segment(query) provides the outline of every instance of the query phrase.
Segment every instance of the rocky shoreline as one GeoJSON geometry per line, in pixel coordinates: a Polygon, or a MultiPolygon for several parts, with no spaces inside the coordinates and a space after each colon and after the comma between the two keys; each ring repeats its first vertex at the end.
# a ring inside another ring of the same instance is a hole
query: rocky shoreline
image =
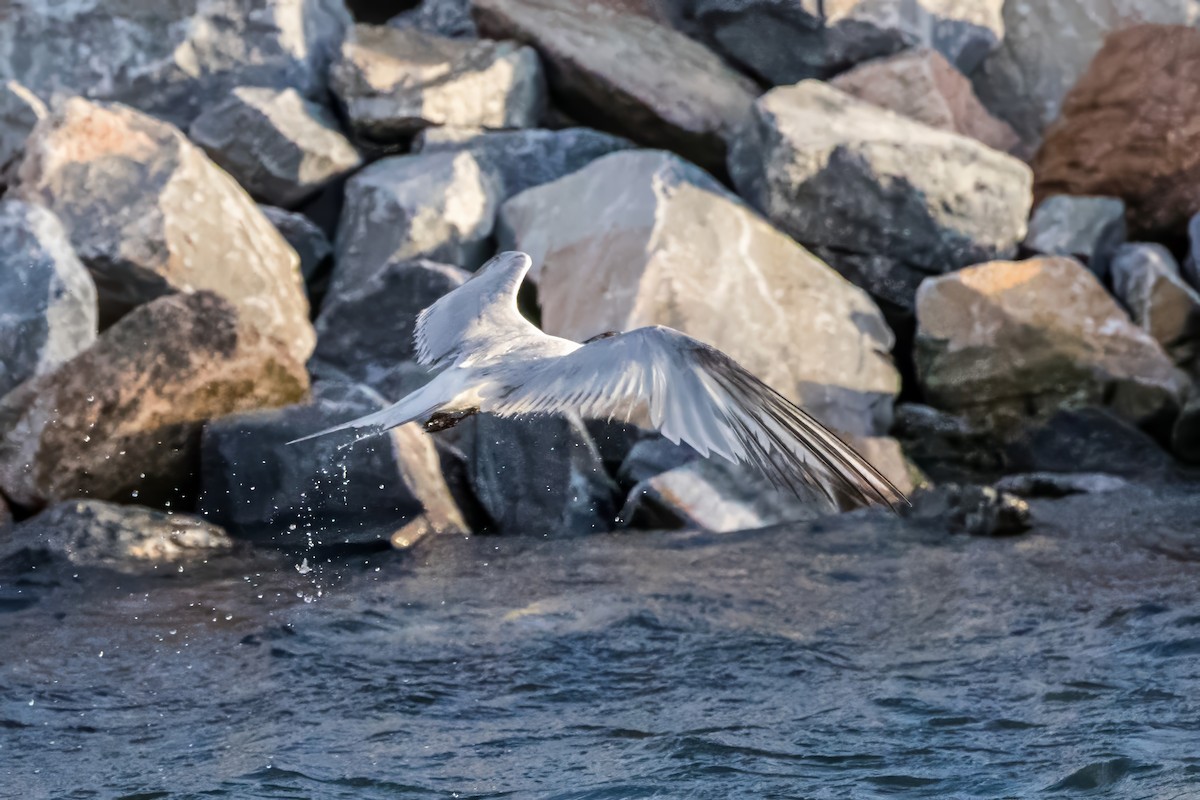
{"type": "Polygon", "coordinates": [[[430,532],[569,534],[647,527],[754,528],[826,513],[774,493],[754,476],[622,425],[592,421],[475,419],[438,436],[410,426],[348,448],[328,439],[284,447],[288,440],[379,408],[429,379],[413,357],[415,316],[499,249],[525,249],[535,260],[525,311],[549,333],[573,339],[664,323],[715,345],[846,436],[916,501],[914,514],[979,534],[1014,533],[1031,523],[1023,497],[1105,491],[1127,484],[1190,481],[1200,456],[1200,194],[1195,156],[1200,117],[1189,102],[1200,74],[1200,33],[1192,4],[1181,0],[984,0],[822,4],[711,0],[429,0],[397,3],[387,24],[356,23],[341,0],[207,0],[136,14],[109,0],[91,0],[52,10],[31,2],[0,10],[0,560],[17,565],[40,547],[79,563],[134,570],[232,551],[232,540],[302,548],[317,528],[343,543],[411,545],[430,532]]]}

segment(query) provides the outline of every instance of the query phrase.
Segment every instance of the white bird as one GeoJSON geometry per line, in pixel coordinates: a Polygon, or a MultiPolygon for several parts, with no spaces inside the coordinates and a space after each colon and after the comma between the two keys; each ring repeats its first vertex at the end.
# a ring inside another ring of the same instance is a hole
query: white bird
{"type": "Polygon", "coordinates": [[[442,297],[419,315],[414,333],[418,362],[445,368],[431,381],[388,408],[302,438],[296,442],[348,429],[372,436],[410,422],[420,422],[429,431],[442,430],[477,412],[514,416],[563,413],[592,418],[620,419],[656,429],[673,443],[685,442],[704,457],[714,454],[759,468],[777,488],[788,488],[799,494],[802,484],[817,490],[835,504],[858,506],[880,502],[894,508],[907,501],[899,490],[841,439],[720,351],[669,327],[653,326],[595,337],[583,344],[546,334],[519,314],[516,293],[533,262],[525,252],[504,252],[489,260],[465,283],[442,297]]]}

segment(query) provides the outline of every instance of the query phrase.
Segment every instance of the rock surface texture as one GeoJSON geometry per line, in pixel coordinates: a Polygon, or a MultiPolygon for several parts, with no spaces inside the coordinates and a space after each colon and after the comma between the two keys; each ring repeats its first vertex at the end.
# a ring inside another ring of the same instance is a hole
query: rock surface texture
{"type": "Polygon", "coordinates": [[[0,200],[0,398],[27,378],[50,371],[94,343],[97,333],[96,289],[88,272],[76,256],[58,219],[45,209],[15,200],[0,200]]]}
{"type": "Polygon", "coordinates": [[[48,207],[62,222],[80,259],[90,270],[98,288],[102,324],[108,324],[132,308],[168,293],[210,290],[238,305],[246,320],[277,341],[300,363],[315,344],[296,254],[237,184],[173,127],[123,106],[71,99],[40,123],[30,137],[19,171],[19,198],[48,207]]]}
{"type": "Polygon", "coordinates": [[[1107,276],[1109,262],[1113,252],[1126,239],[1125,204],[1117,198],[1062,195],[1054,195],[1043,200],[1034,211],[1023,247],[1036,254],[1073,256],[1087,265],[1101,278],[1107,276]]]}
{"type": "Polygon", "coordinates": [[[323,231],[305,215],[272,206],[259,206],[262,213],[298,255],[300,272],[306,281],[312,281],[317,274],[320,268],[333,253],[333,246],[323,231]]]}
{"type": "Polygon", "coordinates": [[[0,82],[0,190],[5,186],[7,168],[20,158],[26,139],[38,121],[48,113],[44,103],[25,87],[13,80],[0,82]]]}
{"type": "Polygon", "coordinates": [[[656,150],[614,153],[559,181],[530,190],[508,201],[502,211],[501,245],[524,250],[532,255],[545,331],[579,341],[604,332],[663,323],[720,348],[772,386],[831,425],[855,433],[882,432],[890,423],[891,400],[898,388],[898,376],[887,355],[893,339],[876,305],[864,294],[754,213],[704,172],[674,156],[656,150]]]}
{"type": "Polygon", "coordinates": [[[1200,351],[1200,294],[1183,280],[1179,266],[1169,251],[1160,245],[1146,244],[1127,244],[1118,249],[1112,261],[1112,279],[1114,292],[1128,310],[1134,322],[1164,347],[1178,365],[1195,375],[1200,351]]]}
{"type": "Polygon", "coordinates": [[[454,38],[477,38],[478,32],[471,16],[471,0],[423,0],[417,7],[401,13],[390,19],[387,24],[392,27],[403,28],[414,28],[426,32],[454,38]]]}

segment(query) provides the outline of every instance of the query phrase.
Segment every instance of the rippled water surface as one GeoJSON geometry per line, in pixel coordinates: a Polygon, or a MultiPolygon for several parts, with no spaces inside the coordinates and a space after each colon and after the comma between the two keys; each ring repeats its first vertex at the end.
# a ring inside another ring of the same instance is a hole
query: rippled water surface
{"type": "Polygon", "coordinates": [[[1105,500],[1074,498],[1037,506],[1042,526],[1017,540],[966,539],[874,516],[852,516],[812,526],[721,536],[676,533],[571,539],[460,537],[438,540],[414,555],[374,554],[327,562],[321,556],[246,554],[179,574],[136,580],[52,570],[0,589],[0,797],[274,797],[301,798],[490,797],[618,798],[659,797],[1049,797],[1198,798],[1200,789],[1200,502],[1177,496],[1197,523],[1181,525],[1158,498],[1134,491],[1105,500]]]}

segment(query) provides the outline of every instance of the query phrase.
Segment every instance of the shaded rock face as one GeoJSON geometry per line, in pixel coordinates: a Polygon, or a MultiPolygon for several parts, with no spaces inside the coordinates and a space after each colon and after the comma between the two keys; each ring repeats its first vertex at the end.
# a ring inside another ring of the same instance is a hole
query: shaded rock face
{"type": "MultiPolygon", "coordinates": [[[[1005,32],[1002,45],[984,61],[972,76],[979,97],[994,113],[1014,126],[1021,136],[1032,143],[1038,141],[1046,127],[1058,117],[1063,98],[1084,72],[1107,37],[1116,31],[1142,23],[1185,24],[1193,20],[1192,0],[1021,0],[1004,4],[1003,17],[1005,32]]],[[[1157,68],[1143,62],[1133,71],[1140,75],[1151,75],[1157,68]]],[[[1079,193],[1112,194],[1105,190],[1079,193]]]]}
{"type": "Polygon", "coordinates": [[[500,244],[531,253],[546,333],[580,341],[600,333],[662,323],[718,347],[776,389],[834,427],[854,433],[883,432],[890,423],[891,400],[898,388],[898,375],[887,355],[893,339],[878,309],[866,295],[764,221],[701,170],[672,155],[656,150],[613,153],[556,182],[532,189],[508,201],[502,209],[500,244]]]}
{"type": "Polygon", "coordinates": [[[20,158],[26,139],[38,121],[48,113],[44,104],[31,92],[16,81],[9,80],[0,82],[0,192],[4,187],[7,179],[5,173],[8,167],[20,158]]]}
{"type": "Polygon", "coordinates": [[[1062,118],[1047,130],[1046,137],[1034,161],[1038,197],[1054,194],[1108,195],[1122,198],[1128,207],[1128,223],[1133,233],[1149,236],[1183,233],[1190,217],[1200,210],[1200,122],[1191,111],[1200,100],[1200,30],[1181,26],[1172,27],[1148,25],[1127,29],[1111,36],[1063,103],[1062,118]]]}
{"type": "Polygon", "coordinates": [[[1020,144],[1020,138],[1008,124],[992,116],[976,97],[970,81],[934,49],[916,48],[890,57],[867,62],[833,79],[830,85],[850,95],[937,129],[953,132],[976,140],[996,150],[1010,152],[1020,144]]]}
{"type": "Polygon", "coordinates": [[[223,529],[198,517],[94,500],[80,500],[61,503],[22,523],[13,530],[11,542],[0,550],[0,562],[9,561],[20,554],[63,559],[74,565],[87,568],[104,568],[130,574],[152,574],[158,569],[204,560],[231,552],[235,546],[223,529]]]}
{"type": "Polygon", "coordinates": [[[586,128],[555,130],[540,129],[497,132],[487,132],[469,129],[431,128],[422,132],[414,143],[414,152],[429,154],[444,152],[468,152],[500,182],[503,196],[507,198],[533,187],[554,181],[580,169],[598,158],[613,152],[633,148],[633,143],[625,139],[586,128]]]}
{"type": "Polygon", "coordinates": [[[418,314],[441,297],[464,283],[471,275],[459,268],[426,260],[390,262],[364,282],[344,292],[328,296],[317,321],[318,345],[313,356],[313,371],[322,374],[333,372],[366,384],[387,397],[397,399],[426,381],[427,371],[415,363],[416,356],[413,335],[418,314]]]}
{"type": "Polygon", "coordinates": [[[699,28],[701,35],[732,61],[772,85],[791,84],[808,78],[829,78],[864,61],[891,55],[920,43],[936,49],[959,70],[969,74],[1003,38],[1004,24],[1001,15],[1002,0],[852,0],[780,2],[773,0],[685,0],[686,15],[699,28]]]}
{"type": "Polygon", "coordinates": [[[535,126],[545,106],[545,87],[538,56],[532,49],[510,42],[452,39],[410,28],[358,25],[343,45],[341,55],[331,70],[331,86],[343,107],[355,134],[363,139],[383,142],[399,140],[427,127],[447,125],[501,129],[535,126]]]}
{"type": "Polygon", "coordinates": [[[1118,198],[1056,195],[1047,198],[1038,205],[1031,219],[1024,247],[1031,252],[1044,255],[1073,256],[1084,263],[1101,278],[1107,277],[1109,262],[1114,250],[1125,241],[1125,204],[1118,198]]]}
{"type": "Polygon", "coordinates": [[[304,201],[332,180],[357,168],[362,163],[359,154],[339,130],[337,121],[327,109],[305,98],[292,88],[280,90],[256,87],[238,87],[224,100],[206,109],[191,125],[188,136],[204,149],[212,160],[233,176],[244,189],[257,199],[278,206],[294,206],[304,201]]]}
{"type": "Polygon", "coordinates": [[[2,200],[0,204],[0,397],[28,378],[44,373],[75,356],[93,343],[97,334],[96,289],[86,269],[76,256],[59,221],[45,209],[14,200],[2,200]]]}
{"type": "Polygon", "coordinates": [[[617,489],[605,471],[600,455],[581,421],[561,416],[505,419],[485,414],[474,418],[470,436],[469,473],[474,493],[499,532],[529,534],[576,534],[611,530],[615,525],[617,506],[617,489]]]}
{"type": "Polygon", "coordinates": [[[1031,509],[1026,501],[1010,493],[991,487],[950,484],[917,494],[909,517],[943,525],[952,533],[976,536],[1008,536],[1022,533],[1031,527],[1031,509]]]}
{"type": "MultiPolygon", "coordinates": [[[[859,100],[819,82],[806,81],[794,86],[776,88],[760,98],[730,151],[729,171],[740,194],[775,224],[805,246],[822,248],[821,253],[858,260],[866,256],[878,257],[878,263],[858,265],[858,271],[879,273],[879,283],[912,284],[916,280],[892,277],[891,272],[939,273],[998,257],[1011,257],[1025,234],[1032,177],[1027,167],[1016,159],[961,136],[931,128],[859,100]]],[[[897,288],[876,288],[873,281],[866,286],[890,301],[897,288]]]]}
{"type": "Polygon", "coordinates": [[[473,13],[481,31],[488,36],[515,39],[535,46],[543,58],[555,103],[584,124],[623,135],[645,145],[673,150],[709,169],[721,170],[727,143],[757,93],[754,84],[729,68],[713,53],[681,33],[636,14],[569,0],[476,0],[473,13]]]}
{"type": "Polygon", "coordinates": [[[178,0],[148,3],[131,0],[76,0],[69,2],[7,4],[0,11],[0,78],[15,78],[44,99],[59,94],[120,101],[180,126],[187,126],[203,108],[223,98],[235,86],[293,87],[308,97],[319,98],[325,93],[327,68],[351,22],[342,0],[178,0]]]}
{"type": "Polygon", "coordinates": [[[313,281],[323,264],[332,256],[333,246],[323,231],[305,215],[272,206],[260,205],[260,210],[269,222],[273,225],[288,244],[298,254],[300,271],[306,283],[313,281]]]}
{"type": "Polygon", "coordinates": [[[207,419],[247,409],[280,405],[299,400],[307,391],[307,373],[279,343],[260,334],[231,303],[210,292],[167,296],[137,309],[100,336],[95,345],[49,373],[29,380],[0,400],[0,490],[17,503],[32,508],[82,495],[98,499],[139,499],[146,502],[177,498],[190,489],[200,425],[207,419]]]}
{"type": "Polygon", "coordinates": [[[390,27],[405,28],[413,28],[426,32],[454,38],[477,38],[478,32],[470,14],[471,0],[423,0],[417,7],[397,15],[386,22],[390,27]]]}
{"type": "Polygon", "coordinates": [[[38,125],[27,144],[17,196],[51,209],[62,222],[78,255],[91,272],[98,288],[102,326],[136,306],[172,292],[211,290],[233,302],[263,333],[277,340],[298,363],[305,359],[315,343],[295,253],[242,190],[175,128],[123,106],[96,104],[75,97],[38,125]]]}
{"type": "Polygon", "coordinates": [[[1200,295],[1184,282],[1177,262],[1166,248],[1155,244],[1127,244],[1118,249],[1112,261],[1112,276],[1114,292],[1128,310],[1132,319],[1168,352],[1176,363],[1194,374],[1200,357],[1197,346],[1200,341],[1200,295]]]}
{"type": "Polygon", "coordinates": [[[994,417],[1044,412],[1065,406],[1110,405],[1117,413],[1136,423],[1147,423],[1177,410],[1184,388],[1181,376],[1158,344],[1147,333],[1133,325],[1092,274],[1077,261],[1067,258],[1042,258],[1021,262],[992,262],[924,282],[918,292],[916,358],[922,388],[934,406],[994,417]]]}
{"type": "Polygon", "coordinates": [[[433,439],[415,424],[402,426],[384,435],[362,440],[346,448],[347,437],[329,436],[286,446],[293,439],[383,408],[387,404],[373,391],[353,384],[317,383],[311,398],[303,404],[224,417],[206,424],[202,439],[201,496],[199,508],[208,518],[250,537],[271,540],[274,544],[296,546],[324,538],[329,525],[336,523],[338,540],[371,541],[388,536],[406,522],[423,515],[439,531],[464,531],[465,523],[445,484],[433,439]]]}
{"type": "Polygon", "coordinates": [[[1171,444],[1173,452],[1180,458],[1192,464],[1200,463],[1200,393],[1193,393],[1176,421],[1172,431],[1171,444]]]}
{"type": "Polygon", "coordinates": [[[387,263],[423,258],[474,269],[486,259],[502,192],[499,182],[470,152],[444,153],[386,158],[371,165],[348,181],[335,247],[335,266],[330,292],[337,293],[356,288],[387,263]]]}

